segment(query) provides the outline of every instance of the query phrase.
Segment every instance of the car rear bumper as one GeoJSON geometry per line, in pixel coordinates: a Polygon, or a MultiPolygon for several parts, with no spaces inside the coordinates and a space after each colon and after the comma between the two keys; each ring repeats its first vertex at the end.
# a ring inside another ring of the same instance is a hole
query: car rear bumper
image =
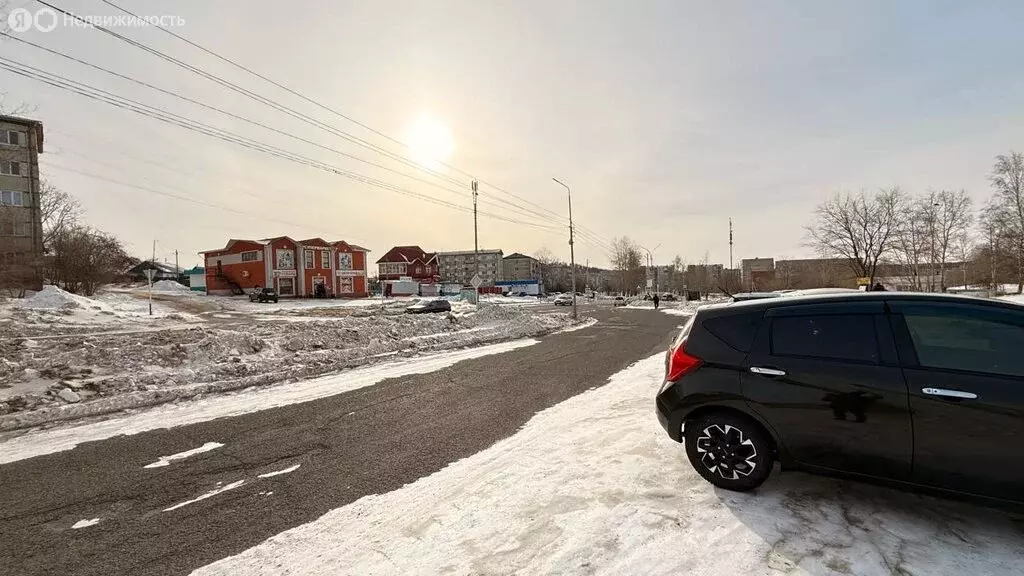
{"type": "Polygon", "coordinates": [[[666,431],[669,437],[678,442],[682,442],[682,414],[680,410],[675,409],[671,402],[666,397],[666,392],[671,391],[671,386],[656,397],[656,413],[660,424],[666,431]]]}

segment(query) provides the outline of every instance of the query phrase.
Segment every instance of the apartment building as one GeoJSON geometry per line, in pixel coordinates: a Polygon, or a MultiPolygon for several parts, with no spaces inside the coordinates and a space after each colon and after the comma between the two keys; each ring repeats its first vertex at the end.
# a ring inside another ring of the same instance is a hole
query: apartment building
{"type": "Polygon", "coordinates": [[[503,280],[503,251],[499,249],[489,249],[476,252],[472,250],[437,253],[438,269],[443,283],[460,283],[464,285],[469,284],[474,275],[478,273],[477,262],[477,253],[479,257],[479,274],[482,281],[482,286],[493,286],[495,282],[503,280]]]}
{"type": "Polygon", "coordinates": [[[39,121],[17,117],[0,115],[0,276],[3,284],[0,288],[12,289],[17,288],[40,290],[42,286],[42,278],[39,272],[43,251],[43,235],[39,203],[40,179],[38,163],[38,155],[43,152],[43,127],[39,121]]]}
{"type": "Polygon", "coordinates": [[[538,260],[529,256],[519,253],[514,253],[504,258],[502,263],[503,269],[501,280],[508,281],[533,280],[539,280],[541,273],[540,264],[538,260]]]}

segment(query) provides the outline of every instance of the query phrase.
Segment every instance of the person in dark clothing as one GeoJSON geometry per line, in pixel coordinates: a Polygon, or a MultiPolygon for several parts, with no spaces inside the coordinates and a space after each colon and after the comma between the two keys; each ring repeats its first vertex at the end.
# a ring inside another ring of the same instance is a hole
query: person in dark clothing
{"type": "Polygon", "coordinates": [[[880,283],[876,283],[873,288],[872,291],[886,291],[885,287],[880,283]]]}
{"type": "Polygon", "coordinates": [[[655,309],[658,309],[660,300],[659,296],[656,293],[653,297],[653,301],[655,309]]]}

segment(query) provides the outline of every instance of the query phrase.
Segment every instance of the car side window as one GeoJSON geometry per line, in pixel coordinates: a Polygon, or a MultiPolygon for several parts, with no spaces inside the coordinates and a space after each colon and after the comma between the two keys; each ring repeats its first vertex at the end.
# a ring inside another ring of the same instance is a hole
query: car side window
{"type": "Polygon", "coordinates": [[[1024,377],[1024,325],[1010,315],[1000,318],[998,313],[980,313],[966,308],[922,307],[907,307],[902,312],[920,365],[927,368],[950,369],[1024,377]]]}
{"type": "Polygon", "coordinates": [[[866,314],[838,314],[833,315],[784,316],[774,318],[771,328],[771,350],[773,355],[817,358],[832,360],[879,363],[879,350],[873,316],[866,314]]]}

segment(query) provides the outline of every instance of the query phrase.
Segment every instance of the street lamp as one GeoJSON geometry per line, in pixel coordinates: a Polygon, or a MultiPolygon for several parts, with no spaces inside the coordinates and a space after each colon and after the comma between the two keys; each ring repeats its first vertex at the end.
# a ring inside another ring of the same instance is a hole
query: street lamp
{"type": "Polygon", "coordinates": [[[577,319],[576,287],[575,276],[574,251],[573,226],[571,204],[571,190],[569,186],[556,178],[551,179],[562,186],[567,190],[569,218],[569,234],[570,258],[571,262],[570,267],[572,294],[572,319],[577,319]]]}
{"type": "MultiPolygon", "coordinates": [[[[641,248],[647,252],[648,258],[648,271],[653,267],[653,254],[663,243],[659,243],[653,250],[649,250],[645,247],[641,246],[641,248]]],[[[658,276],[657,270],[654,270],[654,284],[655,293],[660,292],[660,284],[658,276]]]]}

